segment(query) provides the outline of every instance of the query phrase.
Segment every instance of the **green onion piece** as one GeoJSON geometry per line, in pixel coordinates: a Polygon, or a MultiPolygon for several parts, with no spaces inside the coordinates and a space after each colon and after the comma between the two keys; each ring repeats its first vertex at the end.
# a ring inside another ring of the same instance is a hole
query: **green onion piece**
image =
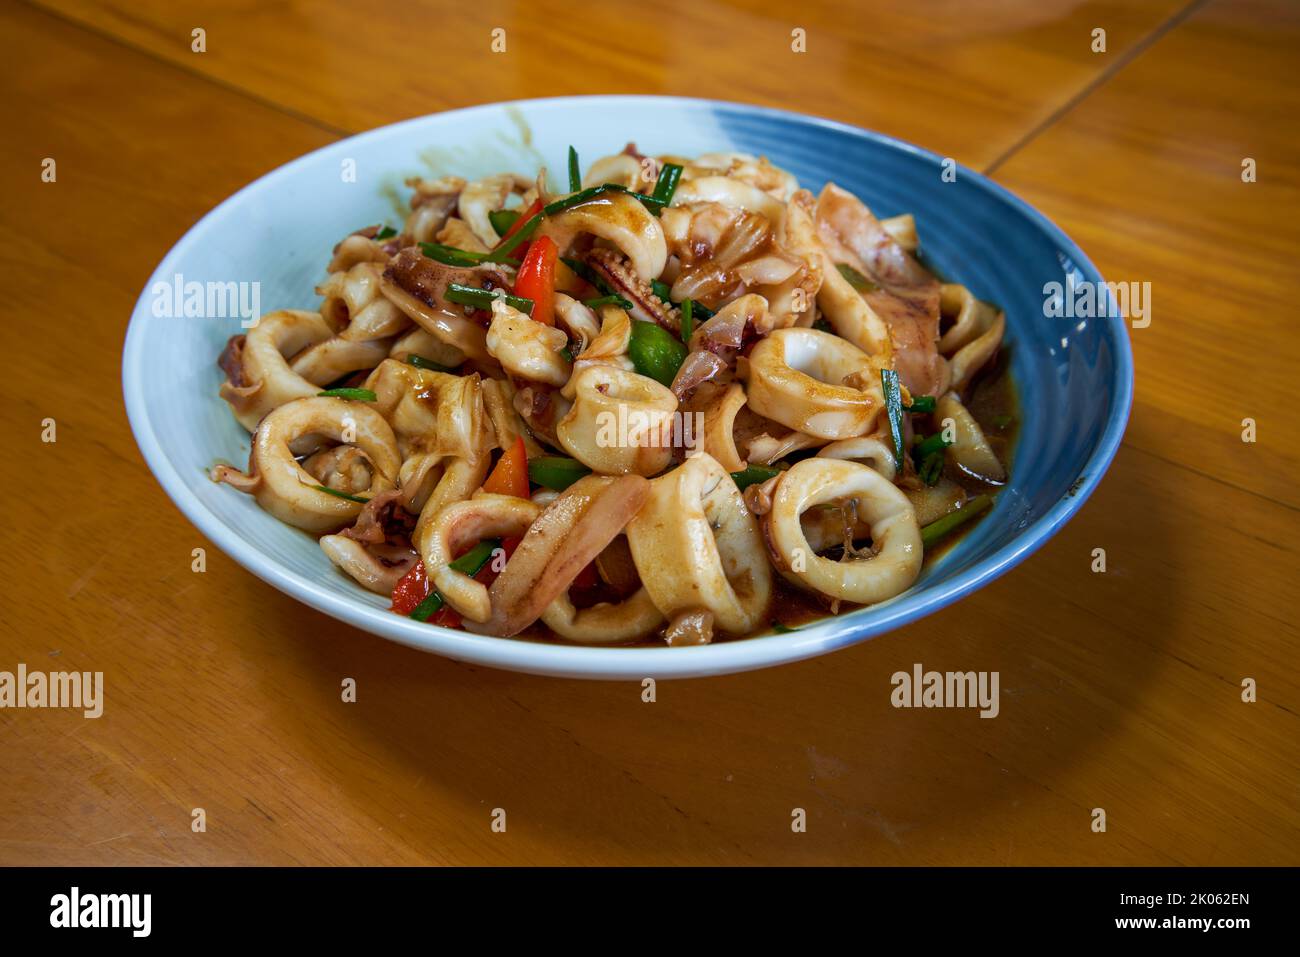
{"type": "Polygon", "coordinates": [[[597,298],[583,301],[585,305],[591,308],[596,308],[606,305],[616,305],[623,309],[630,309],[634,306],[632,302],[617,294],[611,294],[597,298]]]}
{"type": "Polygon", "coordinates": [[[935,486],[942,474],[945,459],[943,451],[937,451],[925,456],[918,469],[918,477],[928,486],[935,486]]]}
{"type": "Polygon", "coordinates": [[[315,485],[310,487],[333,496],[350,501],[363,504],[367,503],[370,500],[322,485],[315,485]]]}
{"type": "Polygon", "coordinates": [[[681,318],[680,329],[681,339],[684,344],[689,343],[693,330],[693,319],[694,307],[693,300],[687,298],[681,305],[681,318]]]}
{"type": "Polygon", "coordinates": [[[492,211],[488,214],[491,225],[499,237],[504,236],[519,218],[520,214],[518,210],[501,209],[492,211]]]}
{"type": "Polygon", "coordinates": [[[398,235],[397,230],[384,224],[373,238],[376,240],[383,240],[391,238],[398,235]]]}
{"type": "Polygon", "coordinates": [[[421,242],[419,245],[424,255],[444,264],[460,267],[474,267],[483,261],[487,254],[464,250],[438,243],[421,242]]]}
{"type": "Polygon", "coordinates": [[[528,458],[529,479],[535,484],[548,488],[562,491],[590,472],[589,468],[577,460],[561,456],[538,456],[528,458]]]}
{"type": "Polygon", "coordinates": [[[520,311],[530,314],[534,306],[533,300],[508,294],[501,296],[496,292],[463,285],[453,282],[448,285],[445,297],[448,301],[488,309],[496,299],[503,298],[507,304],[520,311]]]}
{"type": "Polygon", "coordinates": [[[924,396],[913,396],[910,404],[904,406],[905,411],[914,414],[923,414],[935,412],[937,401],[935,397],[923,395],[924,396]]]}
{"type": "Polygon", "coordinates": [[[770,466],[751,464],[746,469],[731,474],[736,484],[742,491],[751,485],[761,483],[781,474],[781,469],[770,466]]]}
{"type": "MultiPolygon", "coordinates": [[[[470,577],[475,576],[485,566],[501,543],[496,539],[489,539],[481,542],[451,563],[449,567],[470,577]]],[[[422,622],[426,621],[444,605],[443,596],[434,589],[408,616],[422,622]]]]}
{"type": "Polygon", "coordinates": [[[942,432],[938,432],[918,443],[912,450],[916,461],[922,461],[930,455],[941,451],[954,443],[945,438],[942,432]]]}
{"type": "Polygon", "coordinates": [[[670,293],[671,289],[669,285],[659,280],[655,279],[650,282],[652,291],[656,296],[665,302],[671,303],[670,293]]]}
{"type": "Polygon", "coordinates": [[[772,624],[772,630],[776,633],[780,634],[796,632],[798,628],[785,625],[778,622],[772,624]]]}
{"type": "Polygon", "coordinates": [[[358,401],[369,402],[377,402],[377,394],[372,390],[360,388],[337,388],[323,391],[317,394],[320,397],[334,397],[358,401]]]}
{"type": "Polygon", "coordinates": [[[560,355],[568,362],[572,363],[574,361],[574,357],[570,347],[567,346],[560,351],[560,355]]]}
{"type": "Polygon", "coordinates": [[[815,330],[827,333],[834,334],[833,326],[824,318],[818,318],[813,324],[811,328],[815,330]]]}
{"type": "Polygon", "coordinates": [[[903,471],[904,459],[902,419],[903,413],[899,375],[895,369],[882,369],[881,377],[886,409],[890,426],[891,436],[894,446],[896,471],[903,471]]]}
{"type": "Polygon", "coordinates": [[[570,144],[568,156],[568,162],[569,184],[571,192],[578,192],[581,188],[581,180],[579,160],[576,149],[570,144]]]}
{"type": "Polygon", "coordinates": [[[411,365],[417,368],[438,372],[451,373],[456,371],[454,367],[449,367],[419,355],[413,353],[406,356],[406,361],[411,365]]]}
{"type": "Polygon", "coordinates": [[[993,498],[985,493],[970,498],[964,505],[921,529],[923,546],[929,547],[960,526],[985,510],[993,503],[993,498]]]}
{"type": "Polygon", "coordinates": [[[677,164],[668,163],[662,167],[653,192],[653,198],[666,205],[670,203],[682,174],[683,168],[677,164]]]}
{"type": "Polygon", "coordinates": [[[868,279],[855,269],[847,264],[840,263],[835,266],[842,276],[859,292],[877,292],[881,287],[873,281],[868,279]]]}
{"type": "Polygon", "coordinates": [[[686,358],[687,349],[680,341],[656,323],[634,319],[628,346],[628,355],[638,373],[652,378],[666,386],[670,386],[678,370],[686,358]]]}
{"type": "Polygon", "coordinates": [[[625,193],[639,200],[653,211],[657,212],[665,204],[655,197],[635,192],[618,184],[611,183],[579,190],[568,196],[544,206],[540,212],[529,218],[515,234],[500,244],[485,257],[484,262],[504,262],[507,255],[523,242],[529,239],[543,218],[558,214],[611,191],[625,193]]]}

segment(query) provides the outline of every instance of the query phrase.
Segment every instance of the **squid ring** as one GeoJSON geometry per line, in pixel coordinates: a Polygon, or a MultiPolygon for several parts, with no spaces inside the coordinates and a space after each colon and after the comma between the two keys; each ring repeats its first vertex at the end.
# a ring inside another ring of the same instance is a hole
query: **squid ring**
{"type": "Polygon", "coordinates": [[[452,568],[450,564],[460,550],[488,538],[505,536],[522,537],[543,509],[527,499],[491,493],[478,493],[471,499],[450,504],[437,513],[420,544],[428,575],[447,602],[465,618],[481,623],[490,619],[492,608],[487,586],[452,568]]]}
{"type": "Polygon", "coordinates": [[[923,562],[923,546],[915,514],[906,496],[882,475],[863,465],[838,459],[814,458],[800,461],[776,479],[771,495],[771,508],[761,520],[769,553],[781,573],[791,582],[834,598],[869,605],[897,595],[917,580],[923,562]],[[858,517],[869,523],[875,556],[854,561],[836,561],[817,555],[804,534],[799,517],[815,505],[856,499],[858,517]]]}
{"type": "Polygon", "coordinates": [[[689,457],[682,465],[651,483],[651,496],[627,527],[628,542],[645,587],[660,612],[668,619],[685,610],[709,610],[720,630],[739,635],[754,630],[765,618],[772,595],[771,569],[765,557],[760,529],[731,476],[706,452],[689,457]]]}
{"type": "Polygon", "coordinates": [[[286,357],[295,355],[304,349],[329,340],[334,334],[333,328],[320,314],[297,310],[279,310],[261,317],[244,338],[242,348],[238,350],[238,369],[220,386],[220,395],[230,405],[237,420],[250,432],[256,430],[261,419],[272,410],[292,400],[316,395],[321,387],[291,369],[286,357]]]}
{"type": "Polygon", "coordinates": [[[896,475],[896,462],[893,448],[877,436],[860,436],[854,438],[837,441],[824,447],[816,454],[820,457],[831,458],[857,462],[866,465],[882,475],[887,480],[892,482],[896,475]]]}
{"type": "Polygon", "coordinates": [[[809,328],[795,327],[776,330],[756,344],[749,356],[747,394],[748,404],[754,411],[792,429],[824,439],[852,438],[870,431],[883,404],[870,356],[840,337],[809,328]],[[866,390],[844,382],[864,384],[866,390]]]}
{"type": "Polygon", "coordinates": [[[364,404],[331,397],[307,397],[284,404],[267,415],[258,426],[253,438],[248,474],[224,465],[214,471],[214,478],[254,495],[260,507],[286,523],[313,533],[330,531],[355,520],[363,503],[318,490],[319,480],[303,469],[296,459],[292,444],[306,436],[321,436],[360,448],[372,463],[370,487],[357,496],[367,498],[393,488],[402,462],[393,431],[381,414],[364,404]]]}
{"type": "Polygon", "coordinates": [[[644,637],[653,631],[664,619],[644,585],[623,601],[613,604],[603,602],[581,610],[576,609],[566,591],[562,592],[541,615],[542,621],[563,638],[583,644],[609,644],[630,641],[644,637]]]}
{"type": "Polygon", "coordinates": [[[672,459],[673,433],[678,403],[675,394],[654,379],[609,365],[592,365],[579,370],[571,383],[574,393],[573,405],[556,426],[557,440],[568,453],[595,471],[607,475],[636,474],[649,477],[663,470],[672,459]]]}

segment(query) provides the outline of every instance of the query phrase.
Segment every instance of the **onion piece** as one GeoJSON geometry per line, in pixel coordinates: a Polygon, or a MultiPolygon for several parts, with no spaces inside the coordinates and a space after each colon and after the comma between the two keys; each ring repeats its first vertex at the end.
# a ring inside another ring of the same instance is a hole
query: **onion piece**
{"type": "Polygon", "coordinates": [[[728,368],[725,362],[717,355],[709,351],[697,350],[689,353],[678,370],[669,388],[679,400],[697,387],[728,368]]]}

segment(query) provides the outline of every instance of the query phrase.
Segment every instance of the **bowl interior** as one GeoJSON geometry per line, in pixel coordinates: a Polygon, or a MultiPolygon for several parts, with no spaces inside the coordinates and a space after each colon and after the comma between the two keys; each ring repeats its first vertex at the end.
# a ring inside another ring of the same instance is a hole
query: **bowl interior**
{"type": "Polygon", "coordinates": [[[1040,215],[986,179],[961,167],[945,182],[941,157],[881,136],[826,121],[753,107],[667,98],[593,97],[503,104],[419,118],[339,142],[288,164],[242,190],[203,219],[170,251],[141,295],[128,333],[123,372],[129,417],[142,451],[169,495],[210,539],[255,574],[313,606],[381,635],[466,660],[533,672],[594,677],[683,676],[752,668],[816,654],[879,633],[940,607],[1005,570],[1043,541],[1080,505],[1107,466],[1122,433],[1130,399],[1131,367],[1126,334],[1118,318],[1064,319],[1044,316],[1045,283],[1101,279],[1081,251],[1040,215]],[[215,362],[227,338],[242,331],[240,310],[204,302],[202,317],[183,314],[194,283],[243,284],[245,309],[318,308],[315,292],[335,242],[354,229],[377,222],[401,224],[406,176],[456,174],[469,178],[509,170],[531,175],[542,164],[559,183],[571,143],[586,163],[622,148],[629,139],[649,154],[732,150],[766,155],[815,192],[830,180],[859,195],[881,217],[909,211],[916,217],[924,257],[940,274],[1003,306],[1023,417],[1011,481],[989,516],[896,600],[785,634],[691,649],[592,649],[483,638],[407,621],[385,611],[387,602],[337,573],[312,539],[260,511],[251,498],[210,482],[206,471],[218,460],[246,466],[250,441],[216,393],[222,376],[215,362]]]}

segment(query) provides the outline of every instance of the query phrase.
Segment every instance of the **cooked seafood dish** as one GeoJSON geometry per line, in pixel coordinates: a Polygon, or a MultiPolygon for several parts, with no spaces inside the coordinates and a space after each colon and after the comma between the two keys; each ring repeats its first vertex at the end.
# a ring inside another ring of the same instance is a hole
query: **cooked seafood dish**
{"type": "Polygon", "coordinates": [[[219,359],[222,397],[252,440],[247,470],[217,464],[211,477],[253,497],[271,515],[312,535],[341,573],[416,620],[486,635],[599,645],[657,642],[677,646],[766,634],[898,596],[915,582],[927,557],[985,513],[1006,477],[1018,414],[1003,349],[1003,313],[923,266],[912,216],[878,219],[856,196],[830,183],[816,197],[768,160],[738,153],[647,157],[632,144],[586,168],[570,148],[566,190],[553,191],[546,173],[410,179],[410,211],[400,225],[371,224],[340,240],[327,266],[319,311],[275,310],[229,341],[219,359]]]}

